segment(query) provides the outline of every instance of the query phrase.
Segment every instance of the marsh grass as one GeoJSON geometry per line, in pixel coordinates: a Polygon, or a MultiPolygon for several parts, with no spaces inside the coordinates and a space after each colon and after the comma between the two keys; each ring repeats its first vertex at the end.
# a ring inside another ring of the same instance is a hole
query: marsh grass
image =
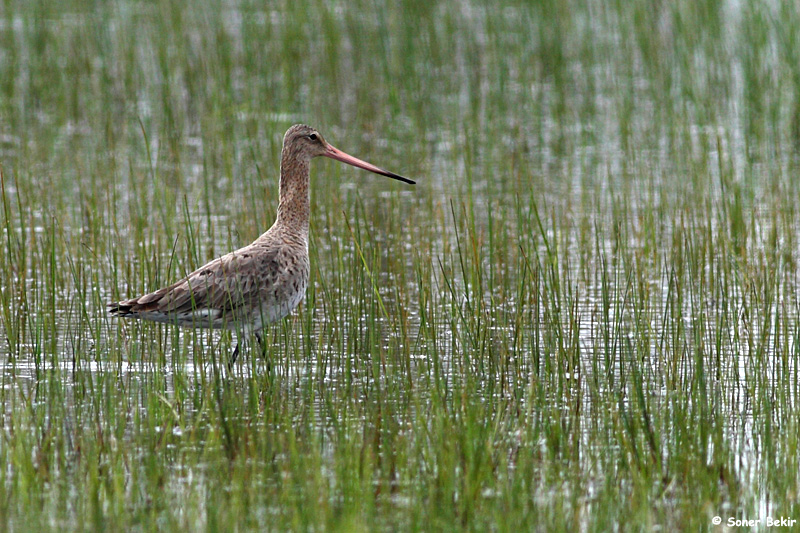
{"type": "Polygon", "coordinates": [[[264,6],[249,2],[73,2],[6,2],[0,9],[0,305],[2,381],[0,388],[0,518],[4,529],[532,530],[712,530],[711,517],[800,517],[798,477],[798,181],[800,63],[796,56],[800,14],[790,3],[733,5],[702,1],[653,5],[649,2],[376,3],[296,2],[264,6]],[[153,289],[258,236],[274,218],[280,137],[291,122],[315,124],[336,146],[420,181],[413,189],[325,161],[313,163],[312,282],[300,311],[269,329],[265,354],[250,348],[230,372],[225,364],[238,336],[109,319],[106,303],[153,289]]]}

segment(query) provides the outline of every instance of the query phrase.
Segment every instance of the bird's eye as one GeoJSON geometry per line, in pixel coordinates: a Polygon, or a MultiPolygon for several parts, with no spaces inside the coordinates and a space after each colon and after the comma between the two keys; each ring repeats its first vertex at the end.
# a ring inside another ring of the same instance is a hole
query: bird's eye
{"type": "Polygon", "coordinates": [[[308,135],[308,139],[312,141],[316,141],[318,138],[317,134],[311,133],[313,134],[308,135]]]}

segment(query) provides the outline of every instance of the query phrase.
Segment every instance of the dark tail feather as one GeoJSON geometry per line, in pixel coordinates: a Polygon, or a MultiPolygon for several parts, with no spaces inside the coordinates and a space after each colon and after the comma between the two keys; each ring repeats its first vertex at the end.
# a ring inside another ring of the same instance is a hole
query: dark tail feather
{"type": "Polygon", "coordinates": [[[110,314],[114,316],[120,317],[124,317],[128,316],[132,314],[133,303],[130,301],[122,301],[118,302],[113,302],[106,304],[110,314]]]}

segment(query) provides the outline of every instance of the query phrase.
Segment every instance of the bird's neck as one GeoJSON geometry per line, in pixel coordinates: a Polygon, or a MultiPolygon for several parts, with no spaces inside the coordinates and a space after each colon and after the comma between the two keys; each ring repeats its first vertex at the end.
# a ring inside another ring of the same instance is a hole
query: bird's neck
{"type": "Polygon", "coordinates": [[[310,162],[301,160],[283,151],[281,160],[279,202],[276,224],[287,230],[297,233],[302,237],[307,238],[309,226],[310,208],[309,176],[310,170],[310,162]]]}

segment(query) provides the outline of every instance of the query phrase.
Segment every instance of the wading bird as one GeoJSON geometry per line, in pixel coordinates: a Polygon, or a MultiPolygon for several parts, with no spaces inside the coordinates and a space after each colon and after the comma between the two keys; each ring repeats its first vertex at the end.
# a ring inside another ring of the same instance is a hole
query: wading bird
{"type": "MultiPolygon", "coordinates": [[[[227,329],[255,335],[261,345],[263,327],[287,316],[303,299],[309,279],[308,239],[310,208],[309,178],[311,158],[324,156],[410,184],[415,182],[344,153],[326,142],[317,130],[305,125],[293,125],[284,136],[280,167],[279,204],[275,223],[251,244],[211,261],[174,284],[135,298],[109,304],[111,314],[118,317],[133,318],[197,328],[227,329]]],[[[234,363],[240,351],[238,342],[229,362],[234,363]]]]}

